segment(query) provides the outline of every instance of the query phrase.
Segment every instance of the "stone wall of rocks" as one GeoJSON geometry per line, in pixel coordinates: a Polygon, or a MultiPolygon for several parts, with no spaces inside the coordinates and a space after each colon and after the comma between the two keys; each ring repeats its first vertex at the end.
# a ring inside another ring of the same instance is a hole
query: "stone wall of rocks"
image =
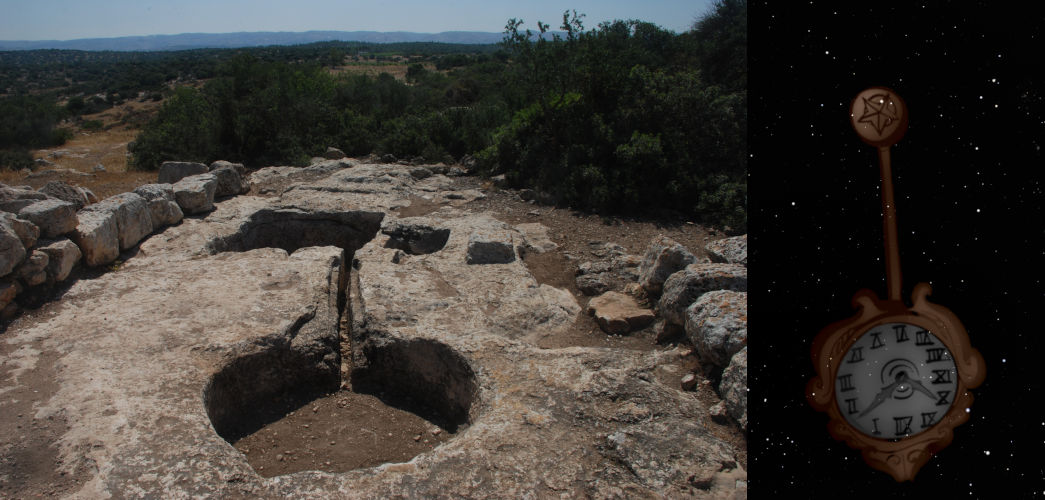
{"type": "Polygon", "coordinates": [[[77,265],[96,267],[112,264],[121,253],[135,247],[142,239],[170,225],[178,224],[186,214],[202,214],[214,209],[214,199],[246,193],[250,188],[243,165],[219,161],[209,166],[197,163],[167,162],[162,165],[158,176],[160,183],[140,186],[133,192],[124,193],[100,200],[88,189],[53,180],[37,191],[27,186],[9,186],[0,184],[0,316],[8,320],[21,310],[16,298],[28,289],[51,286],[67,279],[77,265]]]}
{"type": "MultiPolygon", "coordinates": [[[[587,310],[606,333],[622,335],[644,327],[655,321],[658,342],[683,334],[693,346],[707,375],[719,382],[717,390],[724,402],[720,412],[735,419],[742,428],[747,429],[747,236],[743,235],[711,242],[704,248],[710,258],[700,259],[682,245],[662,235],[651,242],[642,257],[627,255],[621,246],[610,243],[598,243],[591,253],[603,256],[603,260],[583,263],[578,268],[577,286],[584,294],[593,296],[587,310]],[[640,306],[635,296],[643,297],[656,306],[651,310],[640,306]]],[[[697,376],[683,376],[682,385],[691,390],[697,376]]]]}

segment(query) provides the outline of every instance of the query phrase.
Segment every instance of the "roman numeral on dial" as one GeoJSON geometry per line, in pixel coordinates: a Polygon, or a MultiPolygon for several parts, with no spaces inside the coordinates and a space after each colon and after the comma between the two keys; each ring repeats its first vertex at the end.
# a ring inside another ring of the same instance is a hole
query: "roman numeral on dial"
{"type": "Polygon", "coordinates": [[[934,377],[932,384],[948,384],[953,383],[951,376],[951,370],[943,369],[945,370],[939,370],[933,369],[934,377]]]}
{"type": "Polygon", "coordinates": [[[921,412],[922,420],[922,428],[927,428],[932,426],[935,422],[935,417],[938,412],[921,412]]]}
{"type": "Polygon", "coordinates": [[[938,398],[936,405],[938,406],[945,405],[949,405],[951,402],[946,399],[952,392],[948,390],[942,390],[937,392],[938,398]]]}
{"type": "Polygon", "coordinates": [[[851,398],[845,400],[847,405],[847,414],[854,414],[858,413],[856,405],[857,398],[851,398]]]}
{"type": "Polygon", "coordinates": [[[863,361],[863,347],[853,347],[849,358],[846,363],[854,363],[858,362],[863,361]]]}
{"type": "Polygon", "coordinates": [[[909,337],[906,331],[906,325],[897,325],[893,327],[895,333],[896,343],[904,342],[909,340],[909,337]]]}
{"type": "Polygon", "coordinates": [[[871,349],[877,349],[885,346],[882,341],[880,337],[881,333],[879,332],[872,332],[873,340],[872,344],[871,349]]]}
{"type": "Polygon", "coordinates": [[[929,363],[945,361],[946,348],[930,348],[926,349],[927,357],[928,355],[926,362],[929,363]]]}
{"type": "Polygon", "coordinates": [[[925,330],[921,330],[916,332],[916,345],[919,346],[932,345],[936,345],[931,339],[931,335],[929,331],[925,330]]]}
{"type": "Polygon", "coordinates": [[[841,391],[844,392],[853,390],[856,388],[852,384],[852,374],[848,374],[837,377],[841,385],[841,391]]]}
{"type": "Polygon", "coordinates": [[[896,425],[896,435],[905,435],[911,433],[911,423],[913,419],[913,416],[905,416],[903,417],[893,417],[896,425]]]}

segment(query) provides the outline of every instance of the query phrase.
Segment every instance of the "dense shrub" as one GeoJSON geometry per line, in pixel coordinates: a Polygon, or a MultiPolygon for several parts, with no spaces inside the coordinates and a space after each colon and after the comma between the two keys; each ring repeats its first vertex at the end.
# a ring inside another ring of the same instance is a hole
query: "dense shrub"
{"type": "MultiPolygon", "coordinates": [[[[549,36],[548,25],[538,22],[539,33],[519,32],[523,21],[509,20],[501,48],[493,54],[423,54],[410,58],[405,83],[387,74],[335,77],[316,62],[335,65],[346,55],[332,49],[309,62],[285,62],[257,50],[232,57],[214,69],[214,77],[201,89],[178,89],[143,131],[134,148],[134,167],[151,170],[167,159],[207,161],[221,158],[256,166],[280,164],[303,165],[332,145],[354,155],[376,152],[436,161],[473,154],[485,174],[505,173],[511,186],[537,188],[566,205],[605,212],[667,211],[746,231],[747,121],[746,58],[746,14],[746,0],[719,0],[710,14],[696,23],[694,31],[679,35],[640,21],[615,21],[586,32],[576,12],[563,14],[562,35],[549,36]],[[437,72],[426,69],[421,60],[435,61],[437,72]]],[[[368,56],[387,60],[391,51],[368,56]]]]}

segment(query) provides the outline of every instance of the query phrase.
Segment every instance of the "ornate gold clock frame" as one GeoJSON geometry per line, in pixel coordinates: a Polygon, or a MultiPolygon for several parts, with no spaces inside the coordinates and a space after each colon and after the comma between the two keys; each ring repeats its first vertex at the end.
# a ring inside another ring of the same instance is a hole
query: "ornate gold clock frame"
{"type": "Polygon", "coordinates": [[[866,463],[872,467],[890,474],[897,482],[912,481],[920,468],[935,454],[950,444],[954,437],[953,429],[968,420],[973,397],[969,390],[980,385],[985,378],[985,363],[980,353],[971,346],[967,332],[954,314],[946,308],[928,301],[931,289],[927,283],[919,283],[913,290],[911,308],[902,300],[895,210],[890,168],[889,148],[901,138],[907,129],[907,108],[902,99],[887,87],[872,87],[858,94],[851,106],[851,121],[861,139],[878,149],[882,183],[884,235],[886,250],[888,300],[881,300],[870,290],[859,290],[851,302],[858,311],[854,317],[828,325],[818,334],[812,345],[812,356],[817,375],[807,384],[806,397],[814,409],[828,413],[828,429],[832,437],[860,450],[866,463]],[[874,328],[888,323],[907,323],[932,332],[951,353],[957,372],[957,387],[951,403],[943,417],[923,432],[896,439],[885,439],[865,434],[850,424],[842,414],[835,390],[836,376],[848,350],[860,337],[874,328]]]}

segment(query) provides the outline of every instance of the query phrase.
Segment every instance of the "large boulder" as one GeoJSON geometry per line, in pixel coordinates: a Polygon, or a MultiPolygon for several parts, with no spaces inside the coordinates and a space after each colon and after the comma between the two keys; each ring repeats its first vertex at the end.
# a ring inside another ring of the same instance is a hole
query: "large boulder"
{"type": "Polygon", "coordinates": [[[38,201],[19,210],[18,218],[29,221],[39,227],[41,236],[45,238],[54,238],[72,231],[77,227],[77,217],[75,205],[66,201],[55,199],[47,199],[38,201]]]}
{"type": "Polygon", "coordinates": [[[705,248],[712,262],[741,264],[747,266],[747,234],[743,235],[714,241],[707,244],[705,248]]]}
{"type": "Polygon", "coordinates": [[[168,184],[150,184],[137,187],[134,192],[140,196],[146,201],[151,217],[153,230],[178,223],[182,220],[184,215],[180,207],[175,200],[172,185],[168,184]]]}
{"type": "Polygon", "coordinates": [[[46,194],[36,191],[28,187],[13,187],[0,184],[0,211],[17,213],[23,208],[38,201],[49,199],[46,194]]]}
{"type": "Polygon", "coordinates": [[[23,247],[27,249],[33,247],[40,236],[40,230],[36,225],[29,221],[17,218],[14,214],[6,212],[0,212],[0,223],[7,227],[8,230],[16,234],[21,241],[23,247]]]}
{"type": "Polygon", "coordinates": [[[699,354],[702,360],[717,367],[725,367],[733,356],[747,345],[747,293],[727,290],[718,290],[705,293],[686,309],[685,331],[687,336],[699,354]]]}
{"type": "Polygon", "coordinates": [[[11,223],[6,219],[0,218],[0,276],[5,276],[13,271],[18,264],[22,262],[26,255],[26,249],[18,235],[12,227],[11,223]]]}
{"type": "Polygon", "coordinates": [[[644,254],[638,270],[640,285],[651,295],[658,295],[662,292],[664,283],[672,274],[697,261],[696,257],[680,244],[665,236],[661,235],[651,241],[644,254]]]}
{"type": "Polygon", "coordinates": [[[216,175],[208,173],[186,177],[176,182],[172,187],[176,201],[181,208],[184,214],[197,214],[211,211],[214,207],[213,203],[218,182],[216,175]]]}
{"type": "Polygon", "coordinates": [[[189,162],[177,162],[169,161],[161,164],[158,176],[158,183],[163,184],[173,184],[187,177],[206,173],[210,170],[207,166],[201,163],[189,162]]]}
{"type": "Polygon", "coordinates": [[[684,326],[686,321],[685,314],[686,309],[706,292],[717,290],[724,290],[747,291],[747,270],[744,266],[733,264],[700,263],[688,265],[682,270],[671,275],[663,286],[663,293],[658,304],[659,313],[666,321],[675,325],[684,326]]]}
{"type": "Polygon", "coordinates": [[[214,197],[218,198],[234,196],[248,192],[250,189],[250,184],[233,164],[210,169],[210,173],[217,177],[217,184],[214,197]]]}
{"type": "Polygon", "coordinates": [[[54,282],[64,281],[69,275],[81,258],[82,253],[77,245],[67,238],[63,238],[52,242],[48,242],[37,249],[47,255],[49,259],[46,267],[47,281],[54,282]]]}
{"type": "Polygon", "coordinates": [[[45,253],[39,250],[32,250],[25,260],[13,271],[12,276],[21,280],[27,286],[35,286],[44,283],[47,277],[46,269],[49,262],[49,256],[45,253]]]}
{"type": "Polygon", "coordinates": [[[723,373],[719,388],[719,393],[726,406],[727,413],[735,419],[743,429],[747,430],[747,400],[748,392],[747,369],[747,346],[734,355],[723,373]]]}
{"type": "Polygon", "coordinates": [[[49,181],[45,186],[41,187],[38,191],[52,198],[63,200],[74,204],[77,211],[92,203],[87,193],[84,189],[69,184],[63,181],[49,181]]]}
{"type": "Polygon", "coordinates": [[[119,233],[115,214],[111,211],[82,210],[79,214],[77,227],[70,237],[81,250],[85,264],[92,267],[108,264],[116,260],[120,253],[119,244],[119,233]]]}
{"type": "Polygon", "coordinates": [[[92,211],[105,211],[112,212],[115,216],[117,225],[119,246],[121,250],[126,250],[135,246],[143,238],[151,233],[153,229],[151,213],[144,198],[134,192],[129,192],[109,197],[85,209],[92,211]]]}

